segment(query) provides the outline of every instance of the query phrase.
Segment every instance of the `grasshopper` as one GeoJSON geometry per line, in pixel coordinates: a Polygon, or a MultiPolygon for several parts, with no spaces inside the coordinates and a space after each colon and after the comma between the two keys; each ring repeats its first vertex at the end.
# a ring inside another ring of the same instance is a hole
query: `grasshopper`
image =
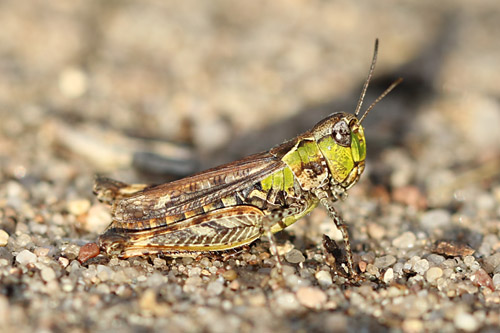
{"type": "MultiPolygon", "coordinates": [[[[326,208],[329,216],[342,233],[347,255],[347,271],[353,274],[353,261],[347,227],[332,204],[358,181],[365,167],[366,144],[362,123],[369,111],[402,80],[397,80],[388,88],[367,108],[362,117],[358,117],[376,63],[378,48],[377,39],[371,66],[354,114],[340,112],[333,114],[317,123],[312,129],[268,151],[208,170],[183,179],[160,185],[131,185],[101,177],[96,178],[94,192],[99,200],[112,205],[112,222],[98,240],[100,250],[112,256],[123,258],[144,255],[161,254],[169,256],[193,256],[213,251],[222,251],[237,248],[250,243],[265,234],[269,237],[271,250],[277,254],[272,234],[284,229],[309,213],[319,204],[326,208]]],[[[277,268],[281,267],[278,255],[277,268]]]]}

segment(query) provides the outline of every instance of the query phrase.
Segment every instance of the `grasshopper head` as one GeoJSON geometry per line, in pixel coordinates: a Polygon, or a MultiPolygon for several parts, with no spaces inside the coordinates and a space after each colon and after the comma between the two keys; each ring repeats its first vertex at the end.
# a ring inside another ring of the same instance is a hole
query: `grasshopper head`
{"type": "Polygon", "coordinates": [[[364,85],[356,108],[354,114],[340,113],[333,114],[322,121],[315,126],[312,131],[314,138],[327,162],[330,173],[330,178],[332,185],[348,189],[356,183],[364,169],[364,163],[366,156],[366,143],[363,128],[361,124],[373,107],[403,80],[400,78],[391,84],[366,110],[360,118],[358,118],[368,86],[374,70],[377,58],[378,46],[378,38],[375,42],[375,48],[369,73],[364,85]]]}
{"type": "Polygon", "coordinates": [[[364,169],[364,163],[366,156],[366,143],[363,128],[356,117],[354,115],[345,113],[336,113],[323,120],[314,127],[312,131],[314,138],[317,143],[320,150],[327,162],[330,173],[330,178],[332,183],[347,189],[356,183],[364,169]]]}

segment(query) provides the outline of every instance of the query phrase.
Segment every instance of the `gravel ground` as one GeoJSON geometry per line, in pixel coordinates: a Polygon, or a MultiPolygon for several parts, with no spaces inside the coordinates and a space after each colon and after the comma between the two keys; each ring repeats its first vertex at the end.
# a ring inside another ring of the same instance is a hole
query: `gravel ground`
{"type": "Polygon", "coordinates": [[[0,281],[0,328],[4,331],[34,332],[129,331],[213,332],[284,331],[499,331],[500,327],[500,81],[499,4],[495,1],[428,1],[408,2],[390,1],[209,1],[122,1],[20,2],[0,1],[0,281]],[[271,147],[309,128],[332,111],[353,110],[369,66],[375,37],[380,39],[379,61],[367,99],[369,103],[398,76],[406,81],[377,106],[364,123],[368,144],[367,170],[348,198],[337,205],[348,222],[356,264],[363,280],[355,284],[339,274],[322,245],[323,233],[338,241],[342,239],[322,208],[278,235],[279,249],[284,258],[284,285],[280,285],[274,273],[275,262],[265,238],[238,253],[190,258],[145,257],[122,260],[100,256],[82,265],[76,259],[81,246],[95,239],[111,220],[108,207],[96,201],[91,192],[93,176],[99,173],[130,182],[161,182],[271,147]]]}

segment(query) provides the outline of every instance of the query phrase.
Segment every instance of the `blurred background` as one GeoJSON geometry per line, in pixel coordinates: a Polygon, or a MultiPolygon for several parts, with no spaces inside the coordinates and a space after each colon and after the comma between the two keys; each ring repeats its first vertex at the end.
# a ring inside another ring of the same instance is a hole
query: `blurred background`
{"type": "Polygon", "coordinates": [[[500,6],[494,1],[440,1],[401,2],[397,1],[277,1],[269,2],[197,1],[80,1],[32,2],[2,1],[0,41],[0,163],[3,179],[28,177],[33,180],[66,181],[91,177],[95,173],[105,173],[131,180],[167,181],[170,174],[181,176],[269,148],[308,129],[328,114],[337,111],[353,111],[369,67],[375,38],[380,38],[379,60],[365,103],[367,107],[395,78],[404,77],[404,83],[379,104],[366,121],[370,160],[380,160],[388,170],[379,172],[371,179],[381,182],[383,177],[393,177],[397,187],[416,180],[423,190],[439,181],[451,181],[450,171],[463,170],[490,163],[498,166],[500,115],[498,101],[500,93],[500,43],[494,38],[500,27],[500,6]],[[419,164],[419,168],[403,167],[413,163],[419,164]]]}
{"type": "MultiPolygon", "coordinates": [[[[379,103],[364,122],[368,151],[367,169],[359,184],[350,191],[351,196],[342,206],[348,221],[363,221],[359,215],[371,214],[373,224],[350,225],[355,244],[390,245],[393,238],[411,228],[420,240],[450,237],[464,241],[486,255],[498,250],[500,206],[500,6],[497,0],[464,1],[402,1],[390,0],[368,1],[282,1],[159,1],[28,1],[1,0],[0,9],[0,217],[12,252],[46,246],[53,253],[60,253],[61,244],[82,244],[84,239],[94,239],[110,221],[109,209],[96,204],[91,192],[94,174],[102,174],[130,182],[164,182],[268,149],[307,130],[324,117],[336,111],[353,112],[370,65],[375,39],[380,40],[377,66],[365,100],[365,108],[399,76],[405,81],[379,103]]],[[[9,305],[0,298],[0,312],[19,321],[37,316],[37,307],[29,308],[30,314],[3,312],[9,305]]],[[[311,216],[330,224],[320,209],[311,216]]],[[[63,253],[67,258],[76,257],[78,246],[63,253]]],[[[324,229],[311,236],[318,245],[324,229]]],[[[307,232],[297,226],[293,232],[299,236],[307,232]]],[[[0,257],[13,259],[11,254],[0,252],[0,257]]]]}

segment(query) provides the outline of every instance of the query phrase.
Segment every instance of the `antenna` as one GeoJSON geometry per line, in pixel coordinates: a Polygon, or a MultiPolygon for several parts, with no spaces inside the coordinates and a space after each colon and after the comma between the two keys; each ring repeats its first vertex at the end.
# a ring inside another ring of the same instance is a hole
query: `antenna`
{"type": "Polygon", "coordinates": [[[360,111],[368,86],[374,71],[377,59],[378,49],[378,45],[379,43],[378,38],[375,41],[374,52],[368,76],[365,82],[354,114],[357,118],[360,111]]]}
{"type": "Polygon", "coordinates": [[[399,78],[391,84],[366,110],[361,118],[360,120],[359,118],[359,123],[363,123],[362,122],[366,117],[370,110],[372,110],[375,105],[381,100],[389,93],[398,85],[404,80],[401,78],[399,78]]]}

